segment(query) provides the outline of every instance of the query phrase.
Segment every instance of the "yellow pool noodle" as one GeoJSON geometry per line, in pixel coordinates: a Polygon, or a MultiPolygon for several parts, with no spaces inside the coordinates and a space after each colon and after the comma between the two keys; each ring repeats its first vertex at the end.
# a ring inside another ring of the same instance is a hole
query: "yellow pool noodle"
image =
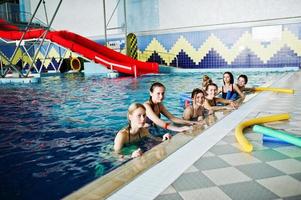
{"type": "Polygon", "coordinates": [[[262,87],[261,87],[257,87],[256,89],[255,87],[255,91],[270,91],[282,93],[294,94],[294,90],[293,89],[279,88],[262,87]]]}
{"type": "Polygon", "coordinates": [[[235,132],[235,136],[238,142],[242,147],[243,151],[248,152],[252,152],[253,148],[253,145],[247,140],[243,134],[244,127],[245,128],[255,124],[260,124],[270,122],[278,121],[282,120],[286,120],[290,118],[290,115],[287,113],[283,113],[285,114],[279,114],[261,117],[256,118],[252,119],[242,122],[236,126],[235,132]]]}

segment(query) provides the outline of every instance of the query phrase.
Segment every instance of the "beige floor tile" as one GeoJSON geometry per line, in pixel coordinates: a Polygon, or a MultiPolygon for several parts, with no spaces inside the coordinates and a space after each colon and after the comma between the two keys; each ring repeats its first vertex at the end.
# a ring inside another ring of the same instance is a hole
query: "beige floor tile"
{"type": "Polygon", "coordinates": [[[221,158],[225,161],[231,165],[235,166],[240,165],[255,163],[262,162],[251,155],[252,154],[245,153],[241,152],[243,153],[239,153],[229,154],[221,155],[220,158],[221,158]]]}
{"type": "Polygon", "coordinates": [[[221,168],[209,170],[205,170],[201,172],[204,174],[212,181],[217,185],[222,185],[234,183],[249,181],[252,179],[250,178],[237,169],[233,167],[228,167],[226,168],[221,168]]]}
{"type": "MultiPolygon", "coordinates": [[[[301,162],[297,160],[293,159],[283,159],[285,160],[280,160],[268,162],[266,163],[273,167],[287,174],[301,173],[301,162]]],[[[301,191],[301,186],[300,189],[301,191]]]]}
{"type": "Polygon", "coordinates": [[[281,197],[286,197],[300,195],[301,193],[301,182],[300,182],[293,178],[289,176],[280,176],[278,177],[269,178],[265,179],[257,180],[257,182],[273,192],[274,193],[281,197]]]}
{"type": "Polygon", "coordinates": [[[211,187],[209,188],[199,189],[187,191],[184,191],[179,193],[184,200],[201,200],[199,199],[206,200],[228,200],[232,199],[230,198],[221,190],[217,187],[211,187]]]}

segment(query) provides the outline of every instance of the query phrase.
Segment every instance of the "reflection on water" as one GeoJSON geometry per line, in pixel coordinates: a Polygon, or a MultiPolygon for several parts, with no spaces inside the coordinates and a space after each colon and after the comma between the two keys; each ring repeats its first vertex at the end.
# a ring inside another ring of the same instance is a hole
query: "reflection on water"
{"type": "MultiPolygon", "coordinates": [[[[185,74],[178,74],[154,76],[146,76],[135,79],[128,77],[110,79],[100,76],[85,76],[81,74],[67,74],[60,77],[44,77],[40,84],[22,85],[0,85],[0,174],[1,180],[0,199],[59,199],[100,176],[107,173],[127,161],[112,156],[111,151],[115,135],[119,129],[126,125],[126,112],[129,105],[133,102],[143,102],[147,100],[149,95],[148,89],[154,81],[161,81],[167,87],[165,102],[166,107],[177,116],[181,116],[183,111],[178,102],[181,93],[188,92],[201,85],[202,73],[189,73],[185,74]]],[[[248,72],[250,84],[260,85],[265,81],[271,80],[275,73],[256,73],[248,72]]],[[[206,73],[221,85],[222,73],[206,73]]],[[[145,151],[156,144],[146,140],[144,144],[145,151]]],[[[216,120],[213,115],[207,119],[209,125],[216,120]]],[[[166,155],[158,149],[158,157],[166,155]]],[[[143,161],[137,164],[138,169],[143,167],[143,161]]],[[[234,74],[236,78],[240,74],[234,74]]]]}

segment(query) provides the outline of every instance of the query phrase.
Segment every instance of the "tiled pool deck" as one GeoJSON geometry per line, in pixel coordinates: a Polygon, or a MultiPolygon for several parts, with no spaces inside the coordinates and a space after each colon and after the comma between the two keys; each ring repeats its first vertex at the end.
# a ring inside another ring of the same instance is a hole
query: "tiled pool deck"
{"type": "MultiPolygon", "coordinates": [[[[251,153],[245,153],[241,151],[234,135],[234,130],[232,130],[219,142],[211,148],[198,160],[192,165],[178,178],[163,191],[160,195],[156,197],[157,200],[168,199],[212,199],[297,199],[301,199],[301,148],[291,145],[287,145],[276,143],[270,143],[262,142],[262,135],[254,133],[251,129],[247,129],[246,132],[249,139],[254,146],[254,151],[251,153]]],[[[267,124],[268,126],[296,134],[301,135],[301,72],[297,72],[290,77],[286,83],[282,81],[274,83],[274,86],[289,88],[295,88],[295,94],[291,95],[275,93],[271,93],[265,98],[260,106],[255,107],[249,115],[241,121],[265,115],[283,113],[290,113],[291,117],[290,121],[284,121],[267,124]]]]}
{"type": "MultiPolygon", "coordinates": [[[[242,152],[235,138],[234,133],[235,126],[242,121],[259,116],[289,112],[292,118],[288,121],[266,124],[272,127],[296,134],[301,134],[301,105],[301,71],[293,73],[288,73],[274,83],[273,87],[295,88],[295,95],[266,92],[262,92],[243,105],[237,110],[231,113],[216,123],[205,130],[200,134],[201,130],[197,128],[190,133],[176,135],[171,141],[167,141],[157,146],[143,156],[128,163],[102,178],[95,181],[65,198],[68,199],[122,199],[201,199],[301,199],[301,148],[289,145],[270,143],[262,143],[262,136],[254,133],[249,129],[245,130],[249,139],[254,146],[254,150],[251,154],[242,152]],[[123,184],[127,185],[120,189],[123,184]]],[[[215,119],[208,119],[214,122],[222,116],[216,115],[215,119]]]]}

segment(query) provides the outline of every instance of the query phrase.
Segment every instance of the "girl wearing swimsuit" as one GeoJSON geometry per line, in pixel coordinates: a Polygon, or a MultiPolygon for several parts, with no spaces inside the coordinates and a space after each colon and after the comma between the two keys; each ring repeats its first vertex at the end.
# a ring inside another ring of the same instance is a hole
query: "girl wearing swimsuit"
{"type": "Polygon", "coordinates": [[[223,110],[227,109],[228,110],[236,109],[237,108],[237,104],[231,100],[227,100],[222,98],[219,98],[215,97],[217,93],[218,88],[216,84],[212,83],[208,85],[207,84],[206,91],[207,95],[205,98],[204,107],[211,113],[214,111],[223,110]],[[222,103],[226,105],[228,106],[217,106],[217,103],[222,103]]]}
{"type": "MultiPolygon", "coordinates": [[[[139,141],[143,138],[148,136],[149,137],[151,136],[149,132],[144,126],[145,126],[146,116],[146,111],[145,107],[141,104],[137,103],[134,103],[129,106],[127,117],[128,117],[128,126],[119,131],[116,136],[114,142],[114,149],[117,154],[121,154],[122,147],[127,144],[133,143],[139,141]]],[[[138,157],[142,155],[142,150],[139,148],[133,152],[131,156],[132,157],[138,157]]],[[[170,139],[171,135],[167,133],[163,135],[163,139],[162,140],[170,139]]]]}
{"type": "Polygon", "coordinates": [[[255,90],[255,88],[246,88],[246,84],[248,83],[248,77],[246,75],[243,74],[239,75],[239,76],[237,80],[237,85],[236,83],[237,87],[241,90],[240,91],[249,93],[250,92],[254,92],[255,90]]]}
{"type": "Polygon", "coordinates": [[[177,124],[190,125],[196,124],[196,122],[194,122],[178,118],[173,115],[167,110],[163,104],[164,97],[165,93],[165,86],[158,82],[156,82],[151,85],[150,92],[150,99],[144,103],[144,105],[146,109],[147,121],[147,125],[149,126],[156,125],[165,129],[178,132],[186,131],[191,129],[191,127],[187,126],[183,126],[181,127],[175,126],[160,119],[160,114],[162,114],[166,117],[173,122],[177,124]]]}
{"type": "Polygon", "coordinates": [[[224,86],[223,84],[222,88],[218,91],[222,93],[222,98],[230,100],[236,100],[240,97],[242,99],[246,98],[245,97],[245,95],[244,95],[236,84],[234,84],[234,80],[233,75],[231,72],[225,72],[223,75],[223,80],[224,86]]]}
{"type": "Polygon", "coordinates": [[[205,95],[203,91],[201,89],[197,88],[193,90],[191,96],[192,102],[192,106],[190,106],[186,107],[183,113],[183,119],[187,120],[198,121],[202,121],[204,117],[204,109],[203,104],[205,100],[205,95]]]}

